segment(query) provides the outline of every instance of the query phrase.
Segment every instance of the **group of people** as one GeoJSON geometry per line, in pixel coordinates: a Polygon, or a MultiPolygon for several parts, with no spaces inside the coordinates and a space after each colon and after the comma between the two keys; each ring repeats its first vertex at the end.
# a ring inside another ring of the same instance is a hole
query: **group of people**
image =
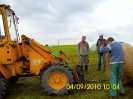
{"type": "MultiPolygon", "coordinates": [[[[117,96],[116,89],[113,88],[114,85],[118,85],[120,89],[120,93],[123,97],[125,95],[124,88],[123,89],[121,80],[122,68],[122,64],[124,63],[123,56],[123,52],[124,54],[121,43],[114,41],[114,38],[113,37],[109,37],[107,40],[103,38],[103,34],[99,35],[99,39],[98,39],[96,44],[98,55],[98,63],[97,70],[100,71],[101,69],[101,58],[103,58],[104,71],[106,71],[106,56],[105,58],[106,52],[109,52],[110,60],[110,94],[106,95],[109,97],[116,98],[117,96]]],[[[90,50],[88,42],[86,42],[86,37],[84,36],[82,36],[81,42],[78,43],[78,49],[77,53],[78,51],[79,63],[79,67],[86,73],[88,73],[88,67],[90,50]],[[84,64],[84,70],[83,67],[83,62],[84,64]]]]}

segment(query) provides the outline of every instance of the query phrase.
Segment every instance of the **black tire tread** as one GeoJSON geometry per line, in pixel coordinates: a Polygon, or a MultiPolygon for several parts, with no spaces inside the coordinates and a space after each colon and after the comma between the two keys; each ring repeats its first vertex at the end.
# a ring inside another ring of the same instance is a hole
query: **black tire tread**
{"type": "Polygon", "coordinates": [[[0,99],[2,99],[6,92],[8,84],[7,81],[1,73],[0,74],[0,99]]]}

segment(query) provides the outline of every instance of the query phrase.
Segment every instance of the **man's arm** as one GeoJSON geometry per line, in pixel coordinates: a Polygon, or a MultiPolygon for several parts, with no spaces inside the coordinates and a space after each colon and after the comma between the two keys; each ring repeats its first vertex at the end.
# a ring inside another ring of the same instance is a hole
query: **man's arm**
{"type": "Polygon", "coordinates": [[[78,57],[80,54],[80,44],[78,42],[77,51],[78,57]]]}
{"type": "Polygon", "coordinates": [[[88,56],[90,53],[90,48],[88,43],[87,42],[87,46],[88,56]]]}
{"type": "Polygon", "coordinates": [[[96,45],[98,48],[98,39],[96,45]]]}
{"type": "Polygon", "coordinates": [[[105,38],[105,47],[107,44],[107,40],[105,38]]]}
{"type": "Polygon", "coordinates": [[[104,47],[105,46],[101,46],[100,48],[100,52],[102,53],[105,52],[110,52],[112,50],[110,45],[108,43],[108,45],[104,47]]]}

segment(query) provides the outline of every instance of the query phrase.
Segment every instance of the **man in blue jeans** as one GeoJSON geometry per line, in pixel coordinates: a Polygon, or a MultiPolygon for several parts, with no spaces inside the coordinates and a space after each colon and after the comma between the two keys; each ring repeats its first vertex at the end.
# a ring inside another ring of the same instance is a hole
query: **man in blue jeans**
{"type": "Polygon", "coordinates": [[[122,64],[124,63],[123,56],[123,52],[122,45],[120,43],[116,42],[114,42],[114,38],[110,37],[107,39],[108,45],[106,46],[102,45],[100,48],[100,52],[109,52],[110,54],[110,94],[106,96],[114,98],[118,97],[117,96],[116,89],[119,89],[121,95],[123,96],[125,95],[124,88],[123,89],[121,80],[122,68],[122,64]]]}
{"type": "Polygon", "coordinates": [[[100,36],[99,34],[99,39],[98,39],[96,44],[98,53],[98,70],[97,68],[98,71],[101,70],[101,56],[103,60],[104,70],[105,72],[106,68],[106,62],[105,53],[101,53],[100,50],[100,46],[102,45],[106,46],[107,44],[107,42],[105,38],[104,40],[102,33],[100,36]]]}

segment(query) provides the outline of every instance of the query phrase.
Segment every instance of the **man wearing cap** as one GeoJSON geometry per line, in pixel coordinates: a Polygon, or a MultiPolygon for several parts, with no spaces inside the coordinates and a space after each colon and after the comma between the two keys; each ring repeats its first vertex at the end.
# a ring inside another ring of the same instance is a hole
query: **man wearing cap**
{"type": "Polygon", "coordinates": [[[85,73],[88,73],[88,63],[89,59],[88,61],[89,51],[89,45],[86,41],[85,42],[86,38],[85,36],[82,36],[82,38],[81,42],[78,43],[78,51],[79,61],[79,65],[82,71],[83,69],[83,61],[85,65],[84,71],[85,69],[85,73]]]}
{"type": "Polygon", "coordinates": [[[96,70],[100,71],[101,69],[101,56],[103,59],[104,71],[106,70],[106,64],[105,53],[103,52],[102,54],[100,51],[100,46],[103,46],[101,45],[106,46],[107,44],[107,42],[105,38],[104,40],[102,33],[100,36],[99,34],[99,39],[98,39],[96,44],[98,53],[98,69],[96,70]]]}

